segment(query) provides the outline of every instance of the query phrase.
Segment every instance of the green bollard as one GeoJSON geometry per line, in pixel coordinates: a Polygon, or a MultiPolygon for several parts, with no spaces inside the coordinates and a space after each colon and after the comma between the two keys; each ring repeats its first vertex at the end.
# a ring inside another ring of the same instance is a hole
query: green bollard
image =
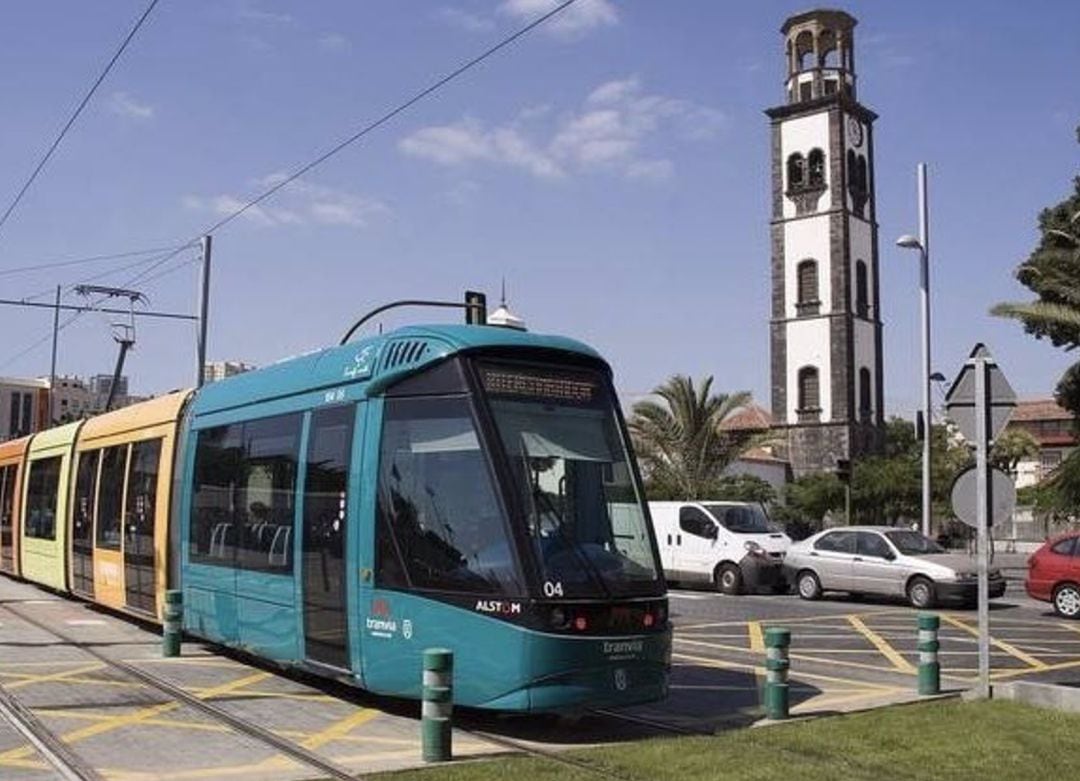
{"type": "Polygon", "coordinates": [[[786,719],[789,714],[789,693],[788,676],[790,665],[789,659],[790,631],[782,628],[767,628],[764,634],[766,654],[765,712],[767,718],[774,720],[786,719]]]}
{"type": "Polygon", "coordinates": [[[169,590],[165,593],[163,621],[163,657],[175,657],[180,655],[183,610],[182,601],[182,590],[169,590]]]}
{"type": "Polygon", "coordinates": [[[453,652],[447,649],[433,648],[424,650],[423,661],[421,730],[422,744],[422,757],[425,762],[439,762],[451,760],[452,755],[452,743],[451,734],[453,652]]]}
{"type": "Polygon", "coordinates": [[[919,613],[918,618],[918,636],[917,649],[919,653],[918,682],[918,694],[923,695],[935,695],[940,694],[940,665],[938,659],[940,644],[938,638],[938,632],[940,625],[940,619],[938,615],[927,613],[919,613]]]}

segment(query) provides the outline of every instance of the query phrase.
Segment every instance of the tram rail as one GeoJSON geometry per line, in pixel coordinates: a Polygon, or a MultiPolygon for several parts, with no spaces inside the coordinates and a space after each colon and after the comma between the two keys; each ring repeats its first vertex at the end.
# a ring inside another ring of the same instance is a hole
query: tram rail
{"type": "MultiPolygon", "coordinates": [[[[244,735],[259,741],[304,764],[341,781],[357,781],[361,776],[311,750],[279,736],[255,723],[239,717],[164,680],[131,664],[111,658],[70,635],[7,604],[3,604],[0,608],[19,619],[57,638],[111,668],[187,706],[192,707],[244,735]]],[[[42,750],[35,741],[31,741],[52,765],[63,773],[61,766],[67,766],[69,775],[63,777],[87,781],[102,781],[102,777],[81,759],[61,740],[41,724],[26,707],[8,693],[3,693],[0,697],[0,706],[11,706],[16,719],[27,727],[47,749],[48,753],[42,750]]],[[[27,733],[13,722],[23,735],[27,733]]]]}
{"type": "Polygon", "coordinates": [[[105,781],[97,771],[66,743],[37,719],[33,712],[7,691],[0,687],[0,717],[4,718],[38,753],[65,781],[105,781]]]}

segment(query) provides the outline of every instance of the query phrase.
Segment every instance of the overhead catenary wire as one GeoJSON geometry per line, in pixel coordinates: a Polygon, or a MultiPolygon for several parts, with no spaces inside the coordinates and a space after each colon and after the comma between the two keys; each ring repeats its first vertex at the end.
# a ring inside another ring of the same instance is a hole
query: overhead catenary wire
{"type": "Polygon", "coordinates": [[[24,196],[45,166],[92,97],[151,13],[160,0],[152,0],[148,5],[78,105],[35,168],[0,218],[0,233],[24,196]]]}
{"type": "MultiPolygon", "coordinates": [[[[139,282],[153,281],[187,264],[183,263],[176,268],[151,276],[156,271],[203,237],[223,228],[288,185],[316,168],[345,149],[435,92],[573,5],[578,0],[565,0],[556,6],[417,92],[403,102],[398,104],[329,149],[206,228],[190,240],[166,253],[123,285],[129,287],[139,282]]],[[[14,207],[62,137],[62,133],[12,205],[0,220],[0,229],[14,207]]],[[[153,0],[109,65],[109,69],[159,0],[153,0]]],[[[65,132],[108,71],[107,67],[65,128],[65,132]]],[[[43,343],[42,339],[22,351],[14,358],[0,364],[1,369],[43,343]]],[[[76,320],[83,312],[79,312],[62,324],[61,330],[76,320]]]]}
{"type": "Polygon", "coordinates": [[[104,254],[46,262],[37,263],[8,269],[0,269],[0,277],[51,269],[90,264],[112,260],[122,260],[127,258],[160,253],[183,248],[191,245],[189,244],[149,248],[109,254],[104,254]]]}

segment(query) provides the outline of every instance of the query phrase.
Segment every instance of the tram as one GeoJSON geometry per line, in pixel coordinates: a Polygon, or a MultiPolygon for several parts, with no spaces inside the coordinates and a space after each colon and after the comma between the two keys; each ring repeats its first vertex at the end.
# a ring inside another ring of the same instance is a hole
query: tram
{"type": "Polygon", "coordinates": [[[414,326],[286,361],[189,391],[182,391],[0,446],[0,570],[142,618],[161,621],[165,589],[182,589],[186,633],[387,695],[419,698],[422,651],[435,646],[455,651],[455,703],[504,711],[551,712],[654,701],[666,695],[672,643],[666,592],[648,512],[607,363],[589,347],[569,339],[483,325],[414,326]]]}

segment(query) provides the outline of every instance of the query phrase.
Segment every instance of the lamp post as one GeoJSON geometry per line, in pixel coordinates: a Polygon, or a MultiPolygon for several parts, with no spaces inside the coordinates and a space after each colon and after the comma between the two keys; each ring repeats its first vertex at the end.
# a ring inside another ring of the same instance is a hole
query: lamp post
{"type": "Polygon", "coordinates": [[[918,250],[920,254],[920,295],[922,346],[922,368],[921,377],[923,422],[922,489],[922,533],[928,536],[930,532],[931,495],[930,486],[931,406],[930,393],[931,371],[929,288],[929,256],[926,175],[926,163],[918,163],[919,237],[904,235],[897,240],[897,246],[918,250]]]}

